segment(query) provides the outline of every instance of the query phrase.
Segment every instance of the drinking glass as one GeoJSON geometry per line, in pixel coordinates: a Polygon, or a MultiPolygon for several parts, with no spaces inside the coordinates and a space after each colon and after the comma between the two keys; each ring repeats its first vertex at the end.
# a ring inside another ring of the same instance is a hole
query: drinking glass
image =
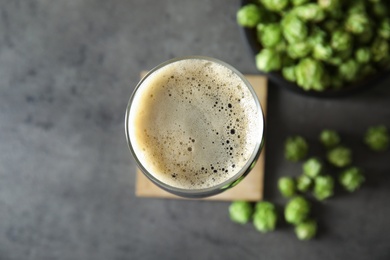
{"type": "Polygon", "coordinates": [[[134,158],[136,163],[139,168],[147,178],[159,187],[166,191],[179,196],[189,198],[199,198],[211,196],[223,192],[236,185],[251,171],[259,157],[264,143],[264,118],[262,109],[258,98],[253,88],[247,79],[236,69],[230,65],[220,60],[214,58],[202,56],[186,56],[176,58],[166,61],[152,69],[142,78],[135,88],[129,100],[126,111],[125,120],[126,139],[131,153],[134,158]],[[138,126],[134,125],[129,125],[129,116],[132,110],[135,109],[134,99],[138,92],[141,85],[150,77],[159,70],[164,68],[166,66],[179,61],[183,61],[185,60],[203,60],[218,64],[228,69],[239,77],[243,83],[243,84],[250,92],[256,105],[257,112],[257,116],[250,120],[259,120],[260,133],[256,138],[256,144],[247,162],[239,169],[237,173],[231,176],[222,182],[210,187],[204,188],[197,188],[193,189],[189,188],[181,188],[173,186],[163,181],[152,172],[148,171],[146,165],[143,164],[139,157],[139,153],[135,149],[131,135],[129,132],[133,128],[138,126]]]}

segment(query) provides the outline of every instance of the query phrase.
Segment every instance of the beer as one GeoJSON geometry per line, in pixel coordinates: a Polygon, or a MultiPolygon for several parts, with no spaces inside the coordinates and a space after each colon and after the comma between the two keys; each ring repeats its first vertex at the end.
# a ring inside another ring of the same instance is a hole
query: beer
{"type": "Polygon", "coordinates": [[[159,67],[146,76],[138,85],[129,104],[126,123],[128,140],[132,151],[142,169],[165,185],[179,189],[190,190],[208,189],[225,184],[236,177],[252,163],[258,155],[263,135],[263,115],[259,104],[253,91],[241,74],[222,62],[210,58],[200,57],[190,57],[169,62],[159,67]]]}

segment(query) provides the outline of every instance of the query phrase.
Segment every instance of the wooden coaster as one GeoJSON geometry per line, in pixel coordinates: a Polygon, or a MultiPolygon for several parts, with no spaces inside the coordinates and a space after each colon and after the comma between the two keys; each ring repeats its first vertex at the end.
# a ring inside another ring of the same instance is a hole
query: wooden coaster
{"type": "MultiPolygon", "coordinates": [[[[265,148],[263,147],[260,157],[252,171],[236,186],[220,194],[202,199],[203,200],[216,200],[231,201],[235,200],[258,201],[262,199],[263,195],[264,163],[265,165],[265,148]]],[[[178,199],[186,199],[167,192],[163,190],[150,181],[138,168],[136,171],[136,187],[135,194],[139,197],[161,198],[178,199]]],[[[266,115],[267,101],[267,81],[266,77],[258,75],[245,75],[248,80],[251,84],[256,92],[260,100],[264,115],[266,115]]],[[[146,72],[141,72],[141,78],[145,75],[146,72]]]]}

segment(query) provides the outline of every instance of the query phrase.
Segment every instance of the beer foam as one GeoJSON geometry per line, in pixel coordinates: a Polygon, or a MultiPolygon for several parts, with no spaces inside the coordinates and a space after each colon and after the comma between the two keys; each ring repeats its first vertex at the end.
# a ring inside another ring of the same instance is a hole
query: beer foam
{"type": "Polygon", "coordinates": [[[236,175],[248,162],[262,138],[263,130],[262,112],[258,108],[253,96],[243,80],[232,70],[215,62],[196,58],[176,61],[158,69],[144,79],[140,84],[133,98],[128,120],[128,133],[132,147],[138,159],[149,173],[162,182],[174,187],[185,189],[199,189],[212,187],[222,183],[236,175]]]}

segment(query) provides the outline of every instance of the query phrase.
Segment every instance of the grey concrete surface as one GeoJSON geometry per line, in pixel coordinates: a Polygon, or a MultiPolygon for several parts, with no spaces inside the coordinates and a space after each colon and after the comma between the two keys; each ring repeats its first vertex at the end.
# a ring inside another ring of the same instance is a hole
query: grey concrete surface
{"type": "Polygon", "coordinates": [[[276,180],[280,175],[300,175],[300,165],[283,160],[283,140],[291,134],[303,134],[312,144],[312,154],[321,154],[321,149],[315,141],[319,132],[324,127],[339,129],[345,143],[355,150],[355,164],[366,169],[367,184],[355,194],[348,194],[338,190],[335,197],[323,203],[314,202],[313,216],[319,220],[319,235],[314,241],[300,243],[294,236],[293,229],[282,222],[276,231],[265,235],[256,232],[251,224],[241,226],[230,222],[227,212],[228,202],[215,202],[135,198],[134,161],[129,153],[125,139],[123,123],[125,106],[142,70],[148,69],[171,57],[191,54],[206,55],[224,60],[245,73],[257,73],[251,57],[235,22],[235,14],[240,1],[210,1],[58,0],[0,0],[0,260],[91,259],[294,259],[390,259],[390,151],[378,155],[368,151],[360,141],[364,131],[370,125],[382,123],[390,127],[390,93],[389,80],[361,94],[346,99],[322,100],[302,97],[273,85],[270,86],[267,129],[266,173],[265,198],[276,203],[281,211],[285,201],[276,191],[276,180]]]}

